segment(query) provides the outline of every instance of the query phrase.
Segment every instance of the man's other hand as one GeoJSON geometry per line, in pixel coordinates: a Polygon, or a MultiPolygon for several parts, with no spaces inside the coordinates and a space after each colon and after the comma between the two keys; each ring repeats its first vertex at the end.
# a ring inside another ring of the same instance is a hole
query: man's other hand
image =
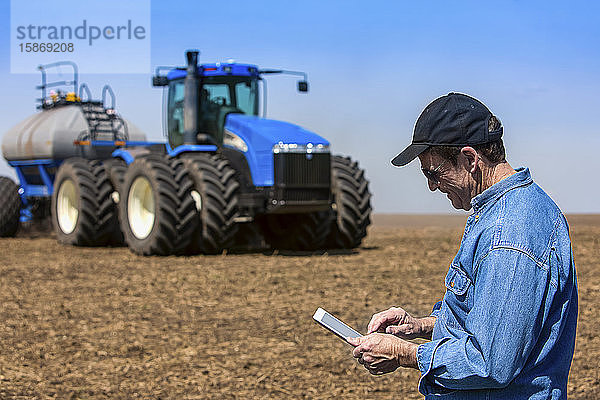
{"type": "Polygon", "coordinates": [[[400,366],[407,367],[418,368],[416,354],[418,345],[408,342],[389,334],[374,333],[366,336],[355,338],[347,338],[348,342],[356,347],[353,351],[353,355],[371,374],[378,375],[393,372],[400,366]]]}
{"type": "Polygon", "coordinates": [[[435,321],[435,317],[418,318],[414,318],[403,309],[398,307],[392,307],[390,309],[374,314],[369,322],[367,332],[369,334],[375,332],[383,332],[391,334],[403,339],[425,338],[429,338],[433,329],[433,325],[435,321]]]}

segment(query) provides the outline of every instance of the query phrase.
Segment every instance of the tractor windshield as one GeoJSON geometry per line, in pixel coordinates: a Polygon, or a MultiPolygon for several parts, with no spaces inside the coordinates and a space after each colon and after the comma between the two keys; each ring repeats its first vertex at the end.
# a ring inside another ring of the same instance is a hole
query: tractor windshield
{"type": "MultiPolygon", "coordinates": [[[[211,76],[201,78],[198,122],[199,132],[211,135],[218,144],[222,144],[223,130],[226,116],[231,113],[242,113],[248,115],[258,115],[258,87],[256,78],[241,76],[211,76]]],[[[168,107],[168,133],[169,141],[172,147],[180,145],[183,141],[184,124],[183,120],[184,110],[184,79],[178,79],[170,82],[169,86],[168,107]]]]}
{"type": "Polygon", "coordinates": [[[203,102],[209,107],[214,105],[221,106],[232,106],[237,108],[246,115],[258,115],[257,88],[256,80],[249,77],[241,77],[229,76],[227,77],[205,77],[202,81],[201,97],[200,101],[201,107],[203,102]]]}

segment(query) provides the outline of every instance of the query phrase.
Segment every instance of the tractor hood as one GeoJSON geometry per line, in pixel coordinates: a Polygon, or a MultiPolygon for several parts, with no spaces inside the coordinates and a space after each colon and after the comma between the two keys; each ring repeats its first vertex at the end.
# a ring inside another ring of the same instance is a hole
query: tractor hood
{"type": "Polygon", "coordinates": [[[254,116],[249,116],[242,114],[229,114],[224,128],[239,136],[257,151],[266,150],[271,151],[273,146],[281,142],[285,144],[294,144],[305,145],[310,143],[314,145],[320,144],[329,145],[329,142],[322,137],[297,125],[281,121],[266,119],[254,116]]]}
{"type": "Polygon", "coordinates": [[[329,142],[324,138],[297,125],[281,121],[266,119],[254,116],[249,116],[242,114],[228,114],[224,130],[239,136],[246,144],[248,149],[244,153],[248,162],[254,184],[258,186],[271,186],[274,182],[273,151],[273,147],[279,143],[288,144],[307,145],[311,144],[315,146],[319,145],[328,146],[329,142]]]}

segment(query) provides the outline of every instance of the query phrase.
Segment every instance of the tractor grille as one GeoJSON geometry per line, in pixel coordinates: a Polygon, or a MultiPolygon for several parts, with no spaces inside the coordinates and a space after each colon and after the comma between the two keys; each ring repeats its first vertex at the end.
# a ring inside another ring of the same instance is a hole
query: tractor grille
{"type": "Polygon", "coordinates": [[[319,189],[315,188],[307,189],[296,189],[291,188],[287,189],[281,189],[281,200],[285,201],[287,205],[297,205],[306,203],[307,204],[317,201],[326,201],[328,204],[329,198],[329,188],[319,189]]]}
{"type": "Polygon", "coordinates": [[[282,184],[289,186],[296,186],[329,185],[330,181],[330,153],[315,153],[311,154],[301,153],[278,153],[274,155],[275,177],[275,185],[282,184]]]}
{"type": "Polygon", "coordinates": [[[274,178],[275,184],[274,198],[278,204],[290,205],[315,204],[329,204],[331,175],[330,158],[330,153],[281,152],[273,154],[274,160],[274,178]]]}

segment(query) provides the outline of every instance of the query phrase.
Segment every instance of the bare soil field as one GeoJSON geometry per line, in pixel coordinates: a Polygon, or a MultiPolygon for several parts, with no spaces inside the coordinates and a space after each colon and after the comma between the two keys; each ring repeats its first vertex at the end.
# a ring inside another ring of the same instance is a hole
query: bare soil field
{"type": "MultiPolygon", "coordinates": [[[[189,399],[212,398],[323,398],[418,399],[418,371],[404,370],[380,377],[372,376],[351,358],[351,348],[313,322],[311,317],[316,308],[321,306],[363,332],[372,313],[400,304],[415,316],[428,315],[432,305],[444,294],[443,278],[460,240],[465,216],[423,216],[377,215],[362,248],[347,253],[303,254],[243,254],[185,257],[138,257],[125,248],[80,248],[61,246],[48,233],[24,232],[16,239],[0,239],[0,398],[118,398],[189,399]]],[[[569,381],[569,397],[576,399],[600,399],[598,312],[600,305],[600,216],[569,216],[578,273],[580,302],[577,344],[569,381]]]]}

